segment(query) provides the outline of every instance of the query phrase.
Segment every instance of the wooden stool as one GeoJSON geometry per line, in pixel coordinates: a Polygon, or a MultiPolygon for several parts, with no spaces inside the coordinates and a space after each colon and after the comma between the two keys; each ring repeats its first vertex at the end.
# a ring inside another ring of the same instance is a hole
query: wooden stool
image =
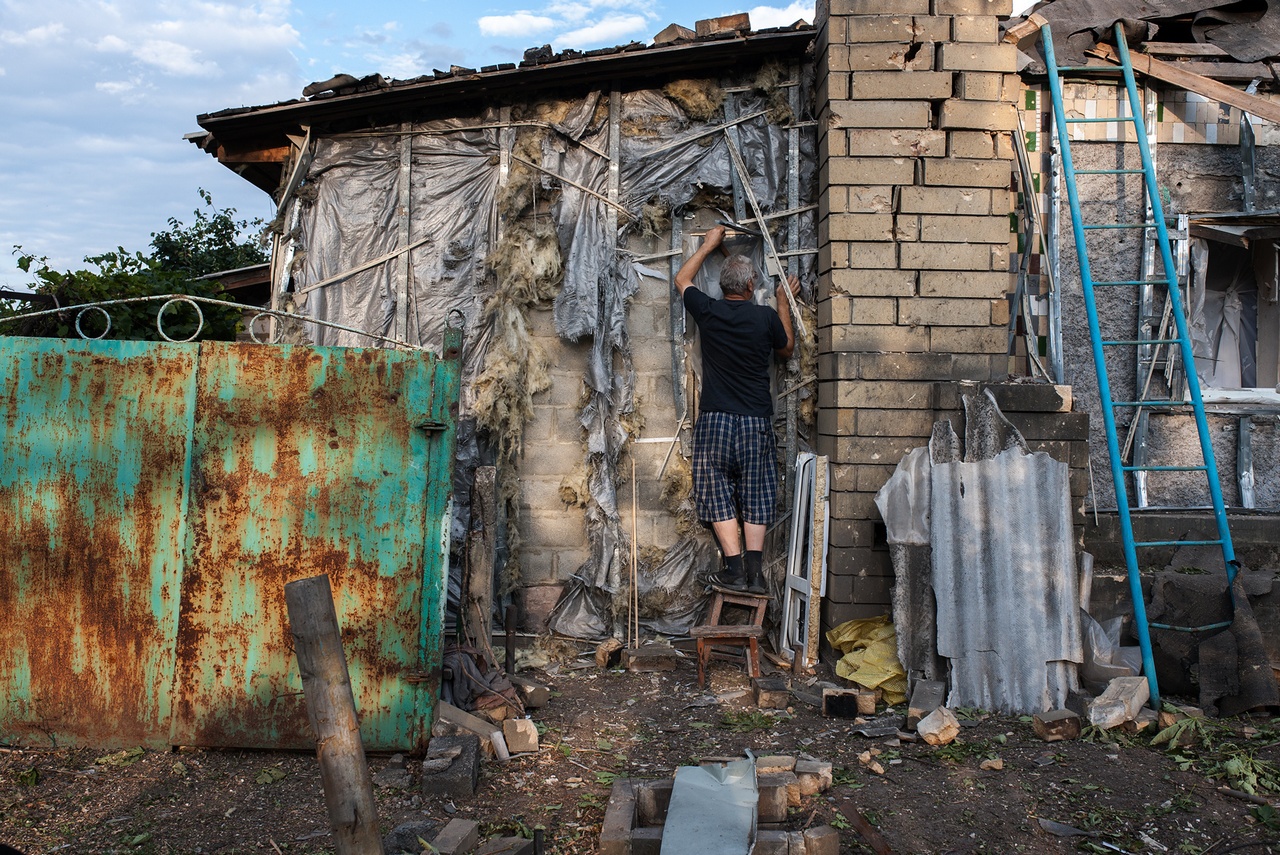
{"type": "Polygon", "coordinates": [[[769,599],[768,595],[738,591],[718,586],[712,586],[713,596],[705,625],[691,628],[690,635],[696,642],[699,687],[706,687],[706,668],[714,646],[735,647],[742,649],[749,677],[757,678],[761,675],[759,660],[759,639],[764,636],[763,622],[769,599]],[[752,611],[752,624],[720,624],[722,609],[726,604],[746,607],[752,611]]]}

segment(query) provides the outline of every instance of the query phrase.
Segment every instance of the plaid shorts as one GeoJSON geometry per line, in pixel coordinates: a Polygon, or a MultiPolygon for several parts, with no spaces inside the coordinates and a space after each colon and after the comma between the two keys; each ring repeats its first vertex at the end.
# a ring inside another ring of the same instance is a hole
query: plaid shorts
{"type": "Polygon", "coordinates": [[[775,439],[770,418],[704,411],[698,417],[693,432],[693,482],[698,516],[701,521],[711,523],[738,518],[740,510],[742,522],[765,525],[773,521],[777,496],[778,480],[775,439]]]}

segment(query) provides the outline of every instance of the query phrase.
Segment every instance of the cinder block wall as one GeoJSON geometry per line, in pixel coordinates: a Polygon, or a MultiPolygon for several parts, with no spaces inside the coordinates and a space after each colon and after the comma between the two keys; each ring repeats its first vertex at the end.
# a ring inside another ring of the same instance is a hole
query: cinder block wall
{"type": "MultiPolygon", "coordinates": [[[[998,43],[997,16],[1011,14],[1011,0],[820,0],[817,10],[819,103],[819,450],[833,460],[829,594],[822,613],[824,626],[889,611],[893,573],[873,497],[906,452],[926,442],[935,419],[950,417],[959,432],[962,383],[1003,380],[1011,365],[1006,355],[1010,251],[1011,178],[1014,168],[1011,134],[1019,88],[1013,46],[998,43]]],[[[1073,415],[1054,412],[1062,407],[1056,393],[1041,401],[1032,394],[1003,402],[1012,421],[1025,430],[1033,446],[1069,463],[1088,427],[1073,415]]],[[[1084,454],[1076,451],[1072,491],[1082,496],[1088,480],[1084,454]]]]}

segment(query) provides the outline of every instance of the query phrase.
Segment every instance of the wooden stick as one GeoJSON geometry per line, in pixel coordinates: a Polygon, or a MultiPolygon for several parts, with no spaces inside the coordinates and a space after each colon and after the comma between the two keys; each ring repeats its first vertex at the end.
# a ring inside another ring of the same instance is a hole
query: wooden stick
{"type": "Polygon", "coordinates": [[[310,724],[315,736],[322,784],[338,855],[384,855],[372,785],[360,735],[355,704],[328,577],[321,575],[285,584],[286,607],[305,696],[310,724]]]}
{"type": "Polygon", "coordinates": [[[638,519],[637,515],[638,495],[638,487],[636,479],[636,461],[633,453],[631,460],[632,467],[632,514],[631,575],[631,621],[634,626],[634,642],[628,646],[639,645],[639,621],[638,574],[638,519]]]}

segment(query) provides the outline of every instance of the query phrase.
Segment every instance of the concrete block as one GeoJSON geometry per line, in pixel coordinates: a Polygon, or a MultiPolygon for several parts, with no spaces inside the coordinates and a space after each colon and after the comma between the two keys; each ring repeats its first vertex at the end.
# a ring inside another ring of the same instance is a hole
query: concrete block
{"type": "Polygon", "coordinates": [[[938,70],[953,71],[974,71],[1007,73],[1016,71],[1016,46],[1009,44],[988,44],[949,43],[940,45],[938,70]]]}
{"type": "Polygon", "coordinates": [[[786,755],[765,755],[757,758],[756,763],[757,775],[785,773],[793,771],[797,761],[794,756],[786,755]]]}
{"type": "Polygon", "coordinates": [[[819,408],[817,415],[818,429],[819,433],[834,436],[855,434],[856,410],[826,409],[819,408]]]}
{"type": "MultiPolygon", "coordinates": [[[[836,402],[838,406],[879,409],[931,409],[933,383],[927,382],[847,380],[836,382],[836,402]]],[[[869,438],[864,441],[869,449],[876,446],[876,441],[869,438]]]]}
{"type": "Polygon", "coordinates": [[[683,655],[669,644],[653,643],[634,648],[623,649],[621,660],[622,666],[629,671],[640,672],[674,671],[683,655]]]}
{"type": "Polygon", "coordinates": [[[634,828],[631,837],[631,847],[628,855],[661,855],[662,838],[663,826],[659,826],[651,828],[634,828]]]}
{"type": "Polygon", "coordinates": [[[919,722],[928,715],[943,705],[945,699],[946,687],[944,683],[940,681],[920,679],[915,682],[910,699],[905,725],[907,730],[915,730],[919,722]]]}
{"type": "Polygon", "coordinates": [[[899,192],[899,210],[903,213],[962,215],[985,215],[991,212],[991,190],[966,187],[935,187],[914,186],[901,188],[899,192]]]}
{"type": "MultiPolygon", "coordinates": [[[[951,357],[939,354],[874,354],[864,356],[859,363],[859,378],[866,380],[923,380],[950,379],[951,357]]],[[[924,427],[923,432],[917,429],[896,432],[892,435],[929,436],[932,422],[911,423],[912,428],[924,427]]],[[[901,424],[900,420],[905,414],[894,413],[889,415],[895,424],[901,424]]],[[[879,426],[878,422],[868,421],[866,427],[879,426]]],[[[876,414],[867,413],[868,419],[874,419],[876,414]]]]}
{"type": "Polygon", "coordinates": [[[999,31],[997,18],[992,15],[956,15],[952,20],[952,40],[956,42],[974,42],[990,44],[994,44],[998,41],[999,31]]]}
{"type": "Polygon", "coordinates": [[[916,272],[910,271],[879,269],[848,269],[831,271],[829,278],[829,287],[832,292],[858,297],[882,296],[887,297],[915,295],[916,289],[916,272]]]}
{"type": "Polygon", "coordinates": [[[759,823],[772,823],[785,822],[789,803],[789,789],[797,777],[791,772],[757,774],[759,798],[757,808],[759,823]]]}
{"type": "Polygon", "coordinates": [[[518,691],[526,708],[538,709],[547,705],[551,698],[551,689],[543,684],[523,676],[511,674],[508,679],[518,691]]]}
{"type": "Polygon", "coordinates": [[[906,243],[899,246],[900,266],[905,269],[990,271],[993,265],[992,250],[990,245],[961,243],[906,243]]]}
{"type": "Polygon", "coordinates": [[[479,824],[472,820],[455,818],[450,820],[431,842],[432,847],[441,855],[465,855],[472,852],[479,843],[479,824]]]}
{"type": "Polygon", "coordinates": [[[983,131],[961,130],[951,130],[948,136],[948,156],[953,158],[972,159],[990,159],[996,157],[996,147],[993,133],[983,131]]]}
{"type": "Polygon", "coordinates": [[[958,273],[942,271],[922,271],[919,275],[921,297],[967,297],[993,299],[1005,294],[1013,282],[1007,273],[998,272],[982,273],[958,273]]]}
{"type": "Polygon", "coordinates": [[[962,72],[957,75],[956,97],[972,101],[991,102],[999,102],[1003,99],[1005,75],[1000,73],[976,72],[962,72]]]}
{"type": "MultiPolygon", "coordinates": [[[[933,410],[909,410],[881,411],[870,410],[858,412],[857,429],[856,435],[870,437],[917,437],[923,440],[929,436],[934,419],[933,410]]],[[[915,356],[917,355],[895,354],[893,356],[915,356]]],[[[931,356],[934,354],[919,354],[923,356],[931,356]]]]}
{"type": "MultiPolygon", "coordinates": [[[[969,100],[954,98],[943,101],[938,126],[945,129],[979,129],[997,131],[1010,131],[1016,127],[1017,119],[1014,105],[993,100],[969,100]]],[[[991,75],[997,79],[1000,75],[991,75]]]]}
{"type": "Polygon", "coordinates": [[[1010,186],[1012,165],[1006,161],[976,159],[934,158],[930,157],[923,161],[924,184],[935,187],[944,186],[979,188],[985,187],[1001,189],[1006,189],[1010,186]]]}
{"type": "Polygon", "coordinates": [[[503,731],[507,744],[508,751],[512,754],[523,753],[537,753],[539,746],[538,733],[535,724],[532,720],[523,718],[516,718],[503,720],[503,731]]]}
{"type": "MultiPolygon", "coordinates": [[[[838,830],[828,825],[823,825],[805,830],[802,834],[803,840],[803,855],[840,855],[840,842],[838,830]]],[[[797,855],[794,851],[791,855],[797,855]]]]}
{"type": "Polygon", "coordinates": [[[1007,326],[1010,319],[1010,304],[1007,299],[1001,298],[990,302],[990,319],[989,323],[993,325],[1007,326]]]}
{"type": "Polygon", "coordinates": [[[534,841],[528,838],[518,837],[503,837],[488,841],[475,850],[476,855],[534,855],[535,849],[534,841]]]}
{"type": "Polygon", "coordinates": [[[695,21],[695,31],[697,39],[717,34],[749,32],[751,28],[749,15],[745,13],[739,13],[695,21]]]}
{"type": "Polygon", "coordinates": [[[862,714],[859,709],[858,699],[860,688],[839,688],[823,687],[822,692],[822,701],[821,710],[823,716],[838,718],[854,718],[862,714]]]}
{"type": "Polygon", "coordinates": [[[852,269],[893,269],[898,266],[897,245],[891,242],[882,240],[869,242],[849,242],[844,244],[848,250],[848,267],[852,269]]]}
{"type": "Polygon", "coordinates": [[[802,794],[808,796],[824,792],[832,786],[833,780],[833,764],[827,761],[805,760],[798,760],[796,765],[795,774],[799,781],[802,794]]]}
{"type": "Polygon", "coordinates": [[[834,241],[864,242],[881,241],[891,241],[893,236],[893,217],[889,214],[833,214],[829,219],[830,239],[834,241]]]}
{"type": "MultiPolygon", "coordinates": [[[[845,157],[832,160],[819,169],[821,184],[825,169],[825,183],[832,185],[912,185],[915,179],[915,161],[906,157],[845,157]]],[[[847,140],[847,135],[842,133],[841,136],[847,140]]]]}
{"type": "Polygon", "coordinates": [[[1068,709],[1058,709],[1034,715],[1033,720],[1033,727],[1036,734],[1039,738],[1048,742],[1078,739],[1081,732],[1081,721],[1079,715],[1068,709]]]}
{"type": "Polygon", "coordinates": [[[880,214],[893,213],[893,203],[895,188],[891,186],[852,186],[848,188],[846,212],[851,213],[876,213],[880,214]]]}
{"type": "MultiPolygon", "coordinates": [[[[948,72],[918,72],[904,73],[900,71],[879,72],[875,71],[860,71],[853,75],[848,98],[860,101],[873,101],[881,99],[920,99],[924,101],[950,98],[953,93],[953,74],[948,72]]],[[[849,106],[856,111],[857,104],[849,106]]]]}
{"type": "Polygon", "coordinates": [[[472,733],[456,736],[434,736],[430,739],[427,756],[423,762],[421,777],[422,794],[427,797],[442,796],[461,799],[473,796],[478,783],[480,767],[480,738],[472,733]]]}
{"type": "Polygon", "coordinates": [[[840,325],[849,323],[851,318],[851,300],[847,297],[836,296],[826,300],[820,300],[817,307],[817,322],[819,327],[824,327],[832,325],[840,325]]]}
{"type": "Polygon", "coordinates": [[[789,704],[791,699],[789,687],[784,679],[772,677],[759,677],[752,680],[754,698],[756,706],[765,709],[776,709],[785,710],[789,704]]]}
{"type": "Polygon", "coordinates": [[[930,350],[935,353],[970,354],[1004,354],[1007,348],[1007,333],[1005,329],[997,327],[978,329],[959,327],[933,327],[930,331],[930,350]]]}
{"type": "Polygon", "coordinates": [[[855,19],[838,19],[845,28],[845,41],[851,44],[858,43],[886,43],[893,42],[910,43],[916,40],[916,33],[913,16],[909,15],[876,14],[859,16],[855,19]]]}
{"type": "Polygon", "coordinates": [[[693,40],[696,36],[696,32],[673,22],[653,37],[654,45],[669,44],[681,39],[688,40],[693,40]]]}
{"type": "Polygon", "coordinates": [[[789,833],[783,830],[761,830],[757,832],[755,843],[751,850],[752,855],[789,855],[790,842],[789,833]]]}
{"type": "Polygon", "coordinates": [[[641,826],[661,825],[664,821],[668,810],[673,788],[673,779],[667,779],[656,781],[644,781],[636,782],[635,790],[636,802],[636,825],[641,826]]]}
{"type": "MultiPolygon", "coordinates": [[[[863,16],[861,15],[878,16],[904,14],[907,15],[923,15],[930,14],[930,0],[830,0],[830,13],[832,17],[842,15],[863,16]]],[[[851,32],[858,26],[857,20],[849,22],[851,32]]]]}
{"type": "Polygon", "coordinates": [[[920,228],[919,218],[914,215],[900,215],[895,217],[894,230],[894,239],[899,242],[906,242],[919,240],[920,228]]]}
{"type": "Polygon", "coordinates": [[[959,723],[953,712],[945,707],[938,707],[918,722],[916,729],[925,742],[931,745],[945,745],[954,740],[960,731],[959,723]]]}
{"type": "Polygon", "coordinates": [[[890,325],[896,323],[897,307],[897,301],[893,298],[859,297],[851,300],[851,314],[850,323],[863,324],[883,324],[890,325]]]}
{"type": "Polygon", "coordinates": [[[620,779],[614,781],[602,824],[597,851],[601,855],[631,855],[631,843],[632,831],[636,818],[636,784],[629,779],[620,779]]]}
{"type": "MultiPolygon", "coordinates": [[[[929,128],[932,117],[932,110],[929,101],[858,100],[831,103],[829,121],[832,128],[929,128]]],[[[914,76],[900,73],[899,76],[914,76]]],[[[861,74],[854,74],[856,79],[861,74]]]]}
{"type": "Polygon", "coordinates": [[[951,22],[949,18],[929,15],[927,16],[916,16],[913,20],[915,35],[914,41],[918,43],[940,43],[949,41],[951,37],[951,22]]]}
{"type": "Polygon", "coordinates": [[[930,242],[962,241],[964,242],[997,244],[1009,241],[1011,235],[1009,217],[1003,214],[970,216],[964,215],[940,215],[922,215],[920,221],[920,240],[930,242]]]}
{"type": "Polygon", "coordinates": [[[890,604],[869,603],[835,604],[824,601],[822,609],[822,624],[824,631],[849,620],[877,617],[891,612],[890,604]]]}
{"type": "Polygon", "coordinates": [[[825,351],[866,352],[892,352],[903,353],[926,352],[931,348],[931,330],[921,327],[893,327],[851,325],[820,331],[820,347],[825,351]]]}
{"type": "Polygon", "coordinates": [[[816,98],[817,104],[824,104],[848,99],[850,94],[851,77],[848,72],[828,72],[820,77],[817,85],[816,98]]]}
{"type": "Polygon", "coordinates": [[[923,45],[896,43],[857,43],[845,46],[843,55],[837,53],[835,45],[830,48],[829,63],[832,71],[847,71],[856,73],[864,71],[933,71],[934,50],[932,45],[923,45]]]}
{"type": "Polygon", "coordinates": [[[1012,0],[933,0],[933,7],[932,11],[934,15],[956,15],[1007,16],[1012,15],[1012,0]]]}
{"type": "Polygon", "coordinates": [[[1105,729],[1109,729],[1136,718],[1141,708],[1150,698],[1148,680],[1144,677],[1119,677],[1111,680],[1103,694],[1097,697],[1089,706],[1089,719],[1091,724],[1105,729]]]}
{"type": "MultiPolygon", "coordinates": [[[[911,129],[894,129],[890,130],[849,130],[849,154],[855,157],[940,157],[946,152],[946,132],[941,130],[911,129]]],[[[995,186],[1007,187],[1009,183],[1007,177],[1004,184],[995,186]]]]}

